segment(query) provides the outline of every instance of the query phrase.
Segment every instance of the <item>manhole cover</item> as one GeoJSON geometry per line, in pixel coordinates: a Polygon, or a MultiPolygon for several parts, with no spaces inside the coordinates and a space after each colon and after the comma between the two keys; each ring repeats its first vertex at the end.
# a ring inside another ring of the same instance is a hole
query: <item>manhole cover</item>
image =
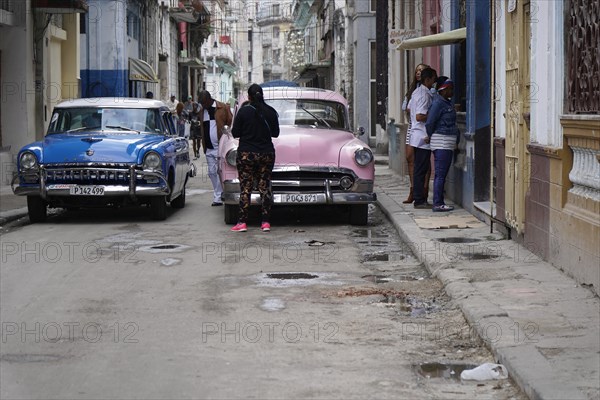
{"type": "Polygon", "coordinates": [[[429,379],[432,378],[438,378],[460,380],[460,376],[462,371],[475,368],[478,365],[455,363],[444,363],[432,362],[430,363],[425,363],[413,365],[413,370],[421,377],[429,379]]]}
{"type": "Polygon", "coordinates": [[[446,243],[472,243],[479,242],[482,240],[480,239],[473,238],[455,237],[448,237],[444,238],[436,239],[438,241],[446,243]]]}
{"type": "Polygon", "coordinates": [[[171,243],[167,243],[165,244],[155,244],[146,246],[142,246],[137,249],[140,251],[151,253],[175,253],[182,252],[189,249],[191,246],[186,245],[171,243]]]}
{"type": "Polygon", "coordinates": [[[318,278],[318,275],[311,274],[307,273],[270,273],[266,276],[271,279],[287,280],[308,279],[313,279],[318,278]]]}

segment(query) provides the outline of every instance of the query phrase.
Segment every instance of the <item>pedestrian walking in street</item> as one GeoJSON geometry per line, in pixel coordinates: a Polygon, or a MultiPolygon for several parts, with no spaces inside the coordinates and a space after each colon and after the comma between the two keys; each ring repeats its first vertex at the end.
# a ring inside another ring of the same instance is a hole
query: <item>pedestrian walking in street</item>
{"type": "Polygon", "coordinates": [[[278,137],[280,133],[278,115],[275,109],[265,103],[263,95],[263,88],[256,84],[252,84],[248,90],[249,103],[241,107],[236,115],[232,131],[233,136],[240,139],[236,160],[240,186],[239,218],[238,223],[230,230],[244,233],[247,229],[247,221],[250,204],[253,182],[257,179],[261,202],[261,230],[265,232],[270,231],[270,215],[272,203],[271,177],[275,159],[275,150],[271,139],[278,137]]]}
{"type": "Polygon", "coordinates": [[[152,91],[147,91],[145,97],[148,99],[153,99],[154,97],[154,95],[152,91]]]}
{"type": "MultiPolygon", "coordinates": [[[[410,133],[411,129],[410,110],[408,105],[415,89],[421,85],[421,71],[430,67],[427,65],[422,63],[416,66],[414,78],[405,95],[401,108],[406,112],[408,120],[408,125],[405,144],[405,152],[409,176],[410,182],[410,191],[407,199],[402,202],[405,204],[409,204],[413,202],[413,183],[414,161],[414,149],[410,144],[410,133]]],[[[425,197],[427,197],[428,189],[429,176],[427,176],[425,182],[425,197]]]]}
{"type": "Polygon", "coordinates": [[[176,107],[176,111],[175,116],[177,132],[178,136],[183,137],[185,133],[185,126],[187,118],[186,112],[185,112],[183,103],[178,103],[176,107]]]}
{"type": "Polygon", "coordinates": [[[199,118],[201,122],[200,127],[200,133],[202,142],[202,146],[205,154],[208,167],[208,175],[211,181],[213,188],[213,199],[212,206],[222,206],[222,186],[218,174],[218,151],[219,141],[224,131],[226,125],[231,126],[233,117],[229,105],[215,100],[211,96],[209,92],[204,90],[199,93],[199,101],[200,105],[199,118]]]}
{"type": "Polygon", "coordinates": [[[166,104],[172,114],[175,114],[176,112],[176,108],[179,103],[179,102],[176,98],[175,94],[171,94],[170,99],[166,101],[166,104]]]}
{"type": "Polygon", "coordinates": [[[434,156],[435,162],[435,173],[433,195],[433,206],[432,210],[435,212],[444,212],[454,210],[453,206],[446,205],[444,201],[444,189],[446,177],[451,165],[455,149],[458,143],[459,137],[459,131],[456,122],[456,113],[455,108],[451,100],[454,86],[452,81],[446,77],[441,77],[437,79],[436,88],[438,95],[435,95],[427,116],[426,127],[427,134],[430,139],[430,146],[434,156]]]}
{"type": "Polygon", "coordinates": [[[431,105],[433,96],[430,90],[433,86],[437,75],[436,71],[430,68],[426,68],[421,73],[421,85],[413,92],[409,107],[411,116],[411,132],[410,143],[415,152],[414,160],[413,183],[413,189],[414,207],[418,209],[431,207],[426,200],[424,189],[425,181],[431,166],[431,154],[428,135],[425,126],[428,110],[431,105]]]}
{"type": "Polygon", "coordinates": [[[200,151],[202,139],[202,132],[201,128],[203,115],[200,111],[201,106],[197,103],[193,103],[191,111],[188,116],[190,123],[190,137],[192,140],[192,146],[194,154],[194,159],[198,159],[200,156],[200,151]]]}
{"type": "Polygon", "coordinates": [[[187,100],[184,104],[184,109],[185,111],[188,115],[192,113],[193,110],[195,105],[197,105],[198,104],[193,101],[193,97],[190,95],[188,95],[187,100]]]}

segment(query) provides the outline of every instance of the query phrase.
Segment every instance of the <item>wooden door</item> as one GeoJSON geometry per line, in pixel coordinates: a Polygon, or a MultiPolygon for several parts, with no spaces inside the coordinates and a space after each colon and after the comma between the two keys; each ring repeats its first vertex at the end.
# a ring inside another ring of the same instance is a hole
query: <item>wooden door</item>
{"type": "Polygon", "coordinates": [[[508,7],[506,11],[506,100],[507,104],[506,121],[505,176],[505,218],[508,224],[521,234],[525,231],[525,196],[528,189],[530,170],[530,156],[527,150],[527,145],[529,141],[529,130],[525,122],[524,114],[529,113],[530,81],[529,65],[530,41],[530,5],[529,1],[515,0],[506,3],[514,3],[514,9],[508,7]]]}

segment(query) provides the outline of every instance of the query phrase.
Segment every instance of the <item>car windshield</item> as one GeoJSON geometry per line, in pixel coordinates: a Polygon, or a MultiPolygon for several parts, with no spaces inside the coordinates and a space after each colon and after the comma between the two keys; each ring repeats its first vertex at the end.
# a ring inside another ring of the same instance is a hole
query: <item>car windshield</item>
{"type": "Polygon", "coordinates": [[[309,125],[317,127],[346,130],[349,130],[346,109],[343,104],[337,102],[311,99],[271,99],[265,101],[278,111],[279,117],[279,121],[280,125],[309,125]]]}
{"type": "Polygon", "coordinates": [[[134,132],[154,133],[158,134],[162,133],[160,122],[160,114],[158,109],[130,108],[109,108],[88,107],[84,108],[59,108],[55,109],[50,123],[48,129],[48,134],[65,133],[75,133],[89,131],[105,131],[129,133],[134,132]]]}

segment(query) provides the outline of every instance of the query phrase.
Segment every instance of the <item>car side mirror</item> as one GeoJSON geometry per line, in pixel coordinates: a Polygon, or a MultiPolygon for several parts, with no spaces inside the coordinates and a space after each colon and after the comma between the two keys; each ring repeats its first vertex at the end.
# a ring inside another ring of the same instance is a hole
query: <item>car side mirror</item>
{"type": "Polygon", "coordinates": [[[356,134],[357,138],[359,136],[361,136],[365,134],[365,128],[361,126],[359,126],[357,131],[356,134]]]}

